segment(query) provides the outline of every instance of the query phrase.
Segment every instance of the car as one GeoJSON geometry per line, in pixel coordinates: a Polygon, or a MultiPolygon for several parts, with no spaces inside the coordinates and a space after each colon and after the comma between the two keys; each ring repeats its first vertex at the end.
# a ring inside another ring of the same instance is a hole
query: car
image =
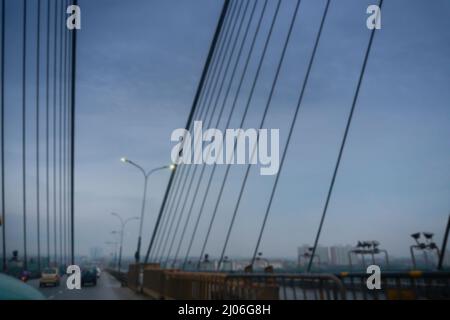
{"type": "Polygon", "coordinates": [[[41,277],[39,281],[39,286],[41,287],[45,287],[49,285],[55,286],[59,286],[60,284],[60,277],[59,272],[57,268],[45,268],[41,273],[41,277]]]}
{"type": "Polygon", "coordinates": [[[86,268],[82,268],[81,283],[82,286],[86,286],[88,284],[92,284],[90,285],[96,286],[97,282],[97,269],[94,267],[84,267],[86,268]]]}
{"type": "Polygon", "coordinates": [[[98,267],[96,267],[97,274],[97,278],[100,278],[101,273],[101,269],[98,267]]]}
{"type": "Polygon", "coordinates": [[[36,289],[28,285],[17,279],[7,275],[0,273],[0,300],[45,300],[44,296],[36,289]]]}

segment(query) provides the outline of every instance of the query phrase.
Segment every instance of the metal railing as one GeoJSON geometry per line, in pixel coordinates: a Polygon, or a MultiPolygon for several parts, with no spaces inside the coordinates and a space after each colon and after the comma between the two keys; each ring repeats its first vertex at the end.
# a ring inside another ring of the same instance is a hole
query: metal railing
{"type": "Polygon", "coordinates": [[[266,299],[277,300],[346,300],[346,291],[340,279],[333,275],[328,274],[237,274],[235,275],[227,275],[224,299],[262,300],[266,299]]]}
{"type": "Polygon", "coordinates": [[[164,270],[153,266],[144,268],[143,287],[143,292],[156,299],[205,300],[215,299],[222,300],[272,300],[323,299],[345,299],[345,289],[340,279],[333,275],[319,274],[234,274],[207,272],[186,272],[178,270],[164,270]]]}
{"type": "Polygon", "coordinates": [[[105,271],[112,275],[116,280],[120,282],[122,286],[128,286],[127,275],[126,273],[117,271],[117,270],[110,269],[106,269],[105,271]]]}
{"type": "MultiPolygon", "coordinates": [[[[340,274],[308,274],[304,273],[292,274],[248,273],[236,274],[213,272],[189,272],[172,269],[162,269],[155,265],[148,265],[143,267],[142,292],[155,299],[198,300],[347,300],[393,300],[416,299],[450,299],[450,272],[423,272],[419,271],[403,272],[386,272],[381,274],[381,289],[372,290],[368,289],[367,281],[370,274],[341,272],[340,274]]],[[[137,270],[133,267],[129,272],[137,270]]]]}
{"type": "Polygon", "coordinates": [[[367,286],[367,280],[370,275],[363,273],[349,273],[343,272],[338,275],[346,289],[347,295],[347,299],[362,300],[399,300],[450,299],[450,272],[433,272],[411,271],[409,272],[385,272],[381,274],[381,288],[376,290],[369,290],[367,286]]]}

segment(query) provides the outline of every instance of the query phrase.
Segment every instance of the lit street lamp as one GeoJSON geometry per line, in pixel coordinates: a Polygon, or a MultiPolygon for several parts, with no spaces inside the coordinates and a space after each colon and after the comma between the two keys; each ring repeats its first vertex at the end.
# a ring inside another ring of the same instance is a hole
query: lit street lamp
{"type": "Polygon", "coordinates": [[[119,219],[121,224],[121,230],[119,231],[112,231],[113,234],[119,234],[120,238],[119,257],[118,266],[118,270],[120,273],[121,264],[122,252],[123,242],[124,230],[127,223],[134,220],[139,220],[139,218],[137,217],[132,217],[125,220],[123,220],[121,216],[118,214],[113,212],[111,214],[119,219]]]}
{"type": "Polygon", "coordinates": [[[142,231],[143,225],[147,191],[148,179],[150,175],[157,171],[166,169],[175,170],[176,166],[173,164],[155,168],[149,171],[148,172],[139,165],[132,161],[126,158],[121,158],[121,162],[130,164],[137,168],[143,174],[144,178],[144,188],[142,204],[141,211],[140,223],[137,248],[135,255],[135,260],[137,265],[140,260],[140,252],[142,235],[142,231]]]}

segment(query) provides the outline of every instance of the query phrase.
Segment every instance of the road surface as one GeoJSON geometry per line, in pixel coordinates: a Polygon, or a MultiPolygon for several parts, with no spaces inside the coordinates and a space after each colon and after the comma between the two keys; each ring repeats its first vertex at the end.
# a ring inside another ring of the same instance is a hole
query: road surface
{"type": "Polygon", "coordinates": [[[28,283],[39,290],[47,299],[52,300],[140,300],[147,299],[143,296],[137,294],[128,288],[122,287],[120,283],[108,273],[103,272],[97,282],[97,286],[90,286],[82,287],[81,290],[68,290],[66,284],[67,277],[64,276],[61,280],[61,283],[59,287],[51,287],[39,288],[39,280],[33,280],[28,283]]]}

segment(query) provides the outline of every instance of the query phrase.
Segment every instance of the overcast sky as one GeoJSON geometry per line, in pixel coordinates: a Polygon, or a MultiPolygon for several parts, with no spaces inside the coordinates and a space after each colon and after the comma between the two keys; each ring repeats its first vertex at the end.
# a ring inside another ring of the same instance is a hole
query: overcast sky
{"type": "MultiPolygon", "coordinates": [[[[143,178],[136,169],[119,161],[123,155],[149,169],[170,163],[172,130],[184,127],[222,6],[222,1],[202,0],[165,1],[161,0],[81,0],[82,29],[79,33],[77,82],[76,189],[76,244],[78,252],[87,253],[93,246],[106,247],[105,242],[112,240],[111,230],[118,228],[118,221],[109,213],[116,212],[127,218],[139,215],[142,195],[143,178]]],[[[411,232],[433,231],[440,246],[450,207],[450,91],[448,87],[450,76],[450,2],[446,0],[386,0],[382,13],[382,28],[376,35],[320,243],[324,245],[355,244],[357,240],[377,240],[395,256],[408,256],[411,232]]],[[[368,0],[333,0],[331,6],[286,161],[260,248],[265,256],[294,257],[298,245],[313,243],[370,33],[366,26],[368,0]]],[[[20,97],[21,1],[7,1],[6,106],[6,152],[7,180],[8,251],[21,246],[21,102],[20,97]]],[[[325,2],[314,0],[303,0],[264,128],[280,128],[280,145],[284,146],[325,2]]],[[[227,251],[228,256],[246,257],[252,254],[274,178],[260,175],[256,166],[251,172],[227,251]]],[[[271,42],[244,128],[258,127],[295,4],[294,0],[283,0],[271,42]]],[[[245,166],[233,166],[206,251],[214,257],[220,253],[244,172],[245,166]]],[[[144,250],[146,250],[170,172],[160,171],[149,180],[148,201],[144,227],[144,250]]],[[[276,2],[270,0],[254,55],[230,127],[235,129],[239,124],[276,2]]],[[[34,135],[34,60],[29,60],[29,138],[28,179],[35,180],[34,135]]],[[[192,252],[198,254],[225,169],[222,165],[218,170],[192,252]]],[[[29,186],[30,246],[35,251],[35,184],[29,186]]],[[[132,255],[136,247],[138,223],[131,222],[126,229],[124,255],[132,255]]],[[[30,1],[30,47],[35,48],[33,36],[35,20],[34,1],[30,1]]],[[[225,115],[218,125],[222,130],[231,107],[231,97],[225,105],[225,115]]],[[[254,16],[259,17],[263,2],[259,0],[254,16]]],[[[197,200],[194,204],[195,218],[201,202],[197,200]]],[[[253,33],[257,22],[255,17],[249,30],[253,33]]],[[[192,234],[193,222],[188,225],[187,234],[192,234]]],[[[237,70],[239,75],[244,66],[241,61],[237,70]]],[[[233,83],[231,91],[234,95],[237,85],[233,83]]],[[[208,178],[212,168],[208,167],[205,173],[208,178]]],[[[249,42],[244,48],[245,54],[249,49],[249,42]]],[[[205,181],[199,191],[204,193],[205,181]]]]}

